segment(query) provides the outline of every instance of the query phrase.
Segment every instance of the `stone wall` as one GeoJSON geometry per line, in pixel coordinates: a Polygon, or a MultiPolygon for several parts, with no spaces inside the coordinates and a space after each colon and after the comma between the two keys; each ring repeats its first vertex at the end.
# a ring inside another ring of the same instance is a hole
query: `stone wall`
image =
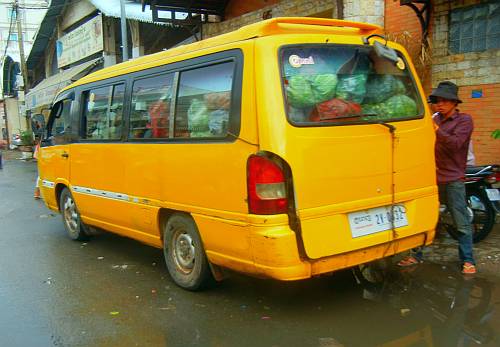
{"type": "Polygon", "coordinates": [[[362,1],[356,0],[344,0],[344,7],[343,12],[345,20],[355,21],[368,23],[375,24],[382,26],[384,25],[384,14],[385,0],[366,0],[362,1]]]}
{"type": "Polygon", "coordinates": [[[252,12],[244,14],[242,16],[229,19],[223,22],[206,24],[203,27],[203,38],[211,37],[235,30],[243,26],[261,21],[268,16],[274,17],[295,16],[314,16],[314,15],[326,12],[331,12],[331,18],[337,18],[337,14],[336,1],[328,0],[311,0],[307,1],[301,0],[287,0],[276,4],[261,8],[252,12]]]}
{"type": "MultiPolygon", "coordinates": [[[[432,70],[433,76],[432,83],[435,87],[438,82],[444,79],[450,80],[460,86],[466,86],[484,84],[500,83],[500,50],[494,49],[482,52],[474,52],[459,54],[450,54],[448,48],[449,14],[451,9],[457,8],[459,6],[453,6],[453,2],[440,0],[434,5],[435,29],[433,40],[433,65],[432,70]]],[[[468,6],[471,5],[481,3],[481,1],[469,1],[460,2],[468,6]]]]}

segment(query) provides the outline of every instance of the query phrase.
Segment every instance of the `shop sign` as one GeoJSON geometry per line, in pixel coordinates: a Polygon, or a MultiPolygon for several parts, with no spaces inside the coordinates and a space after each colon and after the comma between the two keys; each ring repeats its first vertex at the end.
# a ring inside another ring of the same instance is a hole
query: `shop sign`
{"type": "Polygon", "coordinates": [[[62,37],[58,40],[56,45],[57,49],[57,60],[59,68],[63,67],[80,60],[86,57],[103,50],[103,36],[102,15],[99,15],[85,23],[62,37]]]}

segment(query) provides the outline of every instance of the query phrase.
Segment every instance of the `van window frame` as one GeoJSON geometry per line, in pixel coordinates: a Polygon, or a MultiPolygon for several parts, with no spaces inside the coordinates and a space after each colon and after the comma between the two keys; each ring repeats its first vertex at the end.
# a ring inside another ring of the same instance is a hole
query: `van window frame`
{"type": "Polygon", "coordinates": [[[87,139],[86,128],[87,125],[84,117],[86,104],[85,101],[85,94],[94,89],[119,85],[119,84],[123,84],[125,88],[124,92],[123,105],[122,122],[126,119],[128,119],[128,104],[127,99],[128,91],[130,88],[130,80],[125,76],[118,76],[114,78],[98,81],[87,84],[78,89],[78,100],[79,98],[78,117],[79,121],[78,142],[83,143],[121,143],[125,141],[124,130],[125,132],[125,123],[122,127],[120,137],[115,139],[87,139]]]}
{"type": "Polygon", "coordinates": [[[340,47],[366,47],[366,45],[358,44],[310,43],[304,43],[302,44],[287,44],[279,47],[277,59],[278,59],[280,82],[282,92],[284,112],[287,122],[291,125],[298,128],[334,127],[339,126],[376,124],[397,122],[406,121],[414,121],[422,119],[425,117],[425,104],[417,84],[413,72],[411,70],[407,60],[401,51],[395,49],[397,54],[403,61],[411,73],[410,78],[415,89],[417,95],[420,99],[422,106],[422,113],[413,117],[397,118],[385,120],[364,120],[346,121],[335,123],[337,122],[319,122],[301,123],[293,122],[290,118],[287,111],[287,102],[286,89],[283,81],[285,76],[282,61],[283,51],[288,48],[293,47],[306,47],[310,48],[319,47],[325,47],[329,45],[340,47]]]}
{"type": "Polygon", "coordinates": [[[241,49],[237,48],[205,55],[135,72],[131,73],[129,76],[130,87],[127,94],[127,104],[129,111],[132,103],[132,87],[134,82],[141,79],[170,73],[174,73],[172,100],[173,107],[176,107],[179,88],[180,73],[187,71],[228,62],[234,62],[234,66],[231,93],[230,123],[229,122],[227,135],[223,137],[205,138],[184,138],[180,137],[158,138],[131,138],[129,132],[130,112],[127,113],[125,125],[126,125],[126,141],[132,143],[219,143],[230,143],[235,142],[239,135],[241,128],[241,110],[242,100],[243,78],[244,55],[241,49]]]}
{"type": "Polygon", "coordinates": [[[76,141],[78,137],[78,129],[75,129],[75,124],[74,122],[76,105],[75,98],[76,93],[74,89],[70,89],[59,94],[54,100],[51,106],[51,110],[49,116],[46,127],[46,132],[44,140],[51,140],[49,141],[44,141],[44,147],[49,146],[63,145],[72,143],[76,141]],[[54,139],[56,135],[53,134],[53,128],[56,118],[54,111],[54,106],[62,103],[66,100],[71,100],[71,103],[69,113],[69,125],[70,133],[63,136],[64,141],[60,143],[55,143],[54,139]]]}

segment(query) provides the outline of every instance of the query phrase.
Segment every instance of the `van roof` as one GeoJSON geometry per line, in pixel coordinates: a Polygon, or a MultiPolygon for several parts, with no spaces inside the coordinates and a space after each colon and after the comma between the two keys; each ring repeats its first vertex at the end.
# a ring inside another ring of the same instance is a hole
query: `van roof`
{"type": "Polygon", "coordinates": [[[382,27],[372,24],[332,19],[305,17],[278,17],[245,26],[231,32],[189,44],[170,49],[166,51],[156,53],[144,56],[102,69],[86,76],[80,79],[62,90],[66,90],[76,86],[112,77],[128,72],[137,71],[151,67],[151,63],[155,62],[159,65],[165,64],[165,59],[174,57],[186,53],[231,43],[255,38],[281,34],[307,34],[311,33],[355,35],[369,35],[382,32],[382,27]]]}

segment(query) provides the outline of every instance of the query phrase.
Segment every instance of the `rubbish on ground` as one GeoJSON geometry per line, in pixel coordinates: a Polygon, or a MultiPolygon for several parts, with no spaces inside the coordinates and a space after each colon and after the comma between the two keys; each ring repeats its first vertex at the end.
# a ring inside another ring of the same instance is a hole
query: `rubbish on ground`
{"type": "Polygon", "coordinates": [[[269,320],[272,318],[268,316],[262,316],[261,319],[264,320],[269,320]]]}
{"type": "Polygon", "coordinates": [[[319,346],[322,347],[344,347],[344,345],[335,339],[330,337],[326,337],[328,338],[319,338],[319,346]]]}
{"type": "Polygon", "coordinates": [[[117,311],[112,311],[111,310],[110,315],[117,315],[120,313],[117,311]]]}
{"type": "Polygon", "coordinates": [[[410,309],[406,308],[402,308],[400,311],[402,316],[405,317],[409,315],[411,311],[410,309]]]}
{"type": "Polygon", "coordinates": [[[105,258],[102,256],[97,257],[98,260],[102,260],[105,258]]]}

